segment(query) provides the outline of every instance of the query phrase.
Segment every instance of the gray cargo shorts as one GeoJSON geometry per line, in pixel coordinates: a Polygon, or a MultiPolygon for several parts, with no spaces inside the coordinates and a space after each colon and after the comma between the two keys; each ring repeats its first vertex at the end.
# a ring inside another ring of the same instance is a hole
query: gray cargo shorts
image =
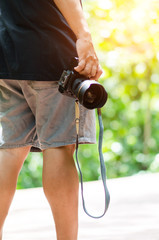
{"type": "MultiPolygon", "coordinates": [[[[57,147],[73,144],[76,142],[75,113],[75,103],[74,99],[63,95],[58,92],[58,84],[54,81],[42,81],[1,79],[0,82],[0,148],[15,148],[30,145],[37,150],[43,150],[48,148],[57,147]]],[[[95,110],[89,110],[80,105],[80,120],[79,143],[96,143],[95,117],[95,110]]]]}

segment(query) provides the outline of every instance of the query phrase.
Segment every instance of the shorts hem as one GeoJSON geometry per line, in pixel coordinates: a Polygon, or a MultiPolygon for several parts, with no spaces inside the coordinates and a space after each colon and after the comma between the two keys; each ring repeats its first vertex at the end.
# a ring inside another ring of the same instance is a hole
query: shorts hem
{"type": "MultiPolygon", "coordinates": [[[[41,149],[44,150],[49,148],[58,147],[65,146],[73,144],[77,143],[76,142],[76,140],[71,140],[73,141],[61,142],[55,142],[51,144],[46,144],[48,145],[44,144],[46,145],[41,145],[41,149]]],[[[96,140],[92,139],[83,138],[79,138],[78,143],[81,144],[96,144],[96,140]]]]}
{"type": "MultiPolygon", "coordinates": [[[[71,141],[63,142],[55,142],[51,144],[40,144],[30,143],[10,145],[5,145],[5,144],[0,146],[0,149],[10,149],[23,147],[27,146],[31,146],[31,148],[35,148],[40,150],[39,151],[45,150],[49,148],[60,147],[69,145],[77,143],[76,142],[76,140],[69,140],[71,141]]],[[[79,138],[79,144],[96,144],[96,140],[88,138],[79,138]]]]}
{"type": "Polygon", "coordinates": [[[0,149],[6,149],[9,148],[7,149],[18,148],[27,146],[31,146],[32,147],[33,146],[39,148],[39,146],[34,144],[35,143],[27,143],[23,144],[14,144],[16,145],[12,144],[8,145],[4,144],[0,146],[0,149]]]}

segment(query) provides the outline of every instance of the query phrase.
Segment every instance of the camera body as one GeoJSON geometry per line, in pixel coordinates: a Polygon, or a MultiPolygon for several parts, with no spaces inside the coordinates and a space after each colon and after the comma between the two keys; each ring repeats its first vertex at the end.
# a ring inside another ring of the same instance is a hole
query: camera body
{"type": "Polygon", "coordinates": [[[89,109],[100,108],[106,103],[107,99],[107,93],[103,86],[96,81],[95,80],[91,80],[80,74],[74,70],[73,70],[75,65],[76,66],[78,62],[77,63],[78,58],[74,58],[74,64],[71,65],[70,70],[64,70],[62,74],[58,83],[59,84],[59,88],[58,89],[60,93],[67,96],[72,97],[79,100],[80,104],[89,109]]]}
{"type": "Polygon", "coordinates": [[[62,94],[70,97],[77,98],[76,95],[73,90],[74,90],[73,84],[76,79],[76,82],[77,80],[76,85],[84,81],[85,80],[84,76],[80,75],[79,74],[74,72],[75,71],[68,70],[64,70],[58,83],[59,85],[59,90],[61,94],[62,92],[62,94]]]}

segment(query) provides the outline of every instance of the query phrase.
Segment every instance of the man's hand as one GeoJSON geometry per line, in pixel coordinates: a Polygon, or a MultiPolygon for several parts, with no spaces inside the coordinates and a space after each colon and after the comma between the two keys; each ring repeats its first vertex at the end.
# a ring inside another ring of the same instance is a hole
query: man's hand
{"type": "Polygon", "coordinates": [[[78,53],[79,61],[78,66],[74,68],[75,70],[81,74],[86,76],[97,81],[103,72],[101,68],[96,54],[94,49],[93,44],[91,40],[83,39],[78,39],[76,43],[77,55],[78,53]]]}
{"type": "Polygon", "coordinates": [[[98,80],[102,73],[102,70],[99,64],[99,62],[94,49],[88,25],[83,12],[81,4],[79,0],[54,0],[55,3],[67,21],[77,38],[76,47],[79,59],[79,63],[77,67],[74,68],[77,72],[95,80],[98,80]]]}

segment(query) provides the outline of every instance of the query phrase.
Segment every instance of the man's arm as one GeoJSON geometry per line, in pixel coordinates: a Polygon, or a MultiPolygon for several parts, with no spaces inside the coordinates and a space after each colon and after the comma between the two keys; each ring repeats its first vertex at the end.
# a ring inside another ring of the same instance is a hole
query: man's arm
{"type": "Polygon", "coordinates": [[[77,67],[75,67],[75,70],[81,74],[85,75],[96,80],[98,80],[98,79],[102,73],[101,66],[100,68],[99,62],[94,49],[90,32],[89,31],[88,25],[83,13],[82,7],[80,3],[80,0],[54,0],[55,3],[67,21],[77,38],[76,47],[79,59],[79,63],[77,67]]]}

